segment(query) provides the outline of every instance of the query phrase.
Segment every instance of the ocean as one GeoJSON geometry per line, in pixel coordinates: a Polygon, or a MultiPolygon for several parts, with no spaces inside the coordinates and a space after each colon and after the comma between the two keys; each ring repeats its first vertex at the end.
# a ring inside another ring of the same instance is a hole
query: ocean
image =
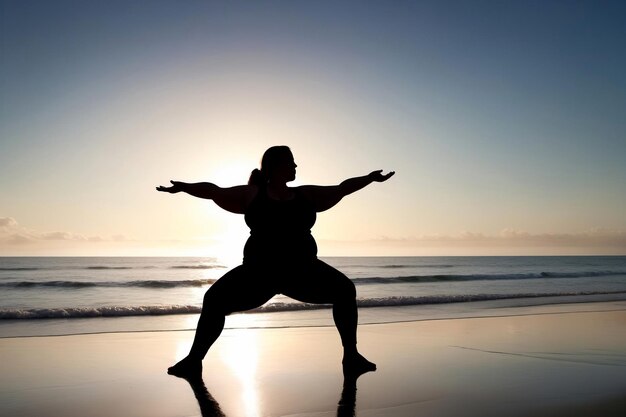
{"type": "MultiPolygon", "coordinates": [[[[120,332],[186,330],[195,328],[204,292],[233,265],[208,257],[0,257],[0,337],[120,332]]],[[[564,257],[335,257],[321,258],[347,275],[356,284],[361,324],[514,314],[514,308],[535,305],[544,306],[548,310],[571,303],[626,300],[626,256],[568,256],[564,257]]],[[[309,326],[333,326],[329,306],[306,304],[278,295],[259,309],[228,316],[226,328],[271,328],[309,326]]]]}

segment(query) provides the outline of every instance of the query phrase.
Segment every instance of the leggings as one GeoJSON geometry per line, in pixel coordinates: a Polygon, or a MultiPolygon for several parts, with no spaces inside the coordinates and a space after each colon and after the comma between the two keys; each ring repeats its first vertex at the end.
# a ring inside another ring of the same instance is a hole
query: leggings
{"type": "Polygon", "coordinates": [[[193,358],[202,359],[222,331],[226,315],[259,307],[268,301],[275,295],[282,294],[303,302],[321,304],[333,304],[333,317],[345,349],[356,349],[356,330],[358,319],[355,286],[344,274],[318,259],[305,262],[280,265],[270,265],[247,262],[228,272],[211,286],[205,295],[201,314],[190,354],[193,358]]]}

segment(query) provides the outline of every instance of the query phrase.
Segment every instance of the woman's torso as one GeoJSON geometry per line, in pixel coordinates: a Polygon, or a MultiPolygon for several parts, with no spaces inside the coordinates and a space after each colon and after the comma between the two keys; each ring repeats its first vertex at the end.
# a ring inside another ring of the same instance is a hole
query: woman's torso
{"type": "Polygon", "coordinates": [[[293,193],[293,197],[286,200],[277,200],[270,198],[265,187],[259,187],[259,191],[246,210],[245,217],[246,224],[250,227],[250,236],[244,248],[244,262],[265,263],[273,263],[280,262],[286,264],[316,259],[317,247],[310,231],[316,220],[316,212],[313,204],[302,195],[297,188],[290,189],[293,193]]]}

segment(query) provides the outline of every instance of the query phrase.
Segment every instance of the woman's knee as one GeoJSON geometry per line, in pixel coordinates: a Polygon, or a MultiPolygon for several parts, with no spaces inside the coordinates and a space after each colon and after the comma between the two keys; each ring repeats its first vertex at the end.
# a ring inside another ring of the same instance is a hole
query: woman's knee
{"type": "Polygon", "coordinates": [[[243,283],[236,285],[230,285],[234,283],[220,285],[219,280],[205,293],[203,301],[203,311],[214,312],[225,315],[228,315],[235,312],[244,311],[259,307],[264,304],[277,293],[265,287],[243,283]]]}
{"type": "Polygon", "coordinates": [[[212,286],[206,292],[203,298],[203,311],[210,311],[221,314],[226,315],[230,313],[224,304],[224,297],[220,295],[218,290],[212,286]]]}
{"type": "Polygon", "coordinates": [[[242,287],[246,287],[247,277],[247,269],[241,265],[228,272],[209,287],[204,296],[203,301],[203,311],[213,311],[223,315],[227,315],[235,311],[231,305],[236,302],[237,297],[242,287]]]}
{"type": "Polygon", "coordinates": [[[323,265],[322,272],[317,279],[321,278],[322,276],[325,277],[321,280],[327,284],[321,286],[327,286],[326,288],[330,289],[336,298],[341,300],[350,299],[356,299],[356,289],[355,285],[345,274],[334,268],[320,262],[323,265]]]}
{"type": "Polygon", "coordinates": [[[343,274],[339,284],[337,292],[341,299],[356,299],[356,288],[354,283],[348,278],[343,274]]]}

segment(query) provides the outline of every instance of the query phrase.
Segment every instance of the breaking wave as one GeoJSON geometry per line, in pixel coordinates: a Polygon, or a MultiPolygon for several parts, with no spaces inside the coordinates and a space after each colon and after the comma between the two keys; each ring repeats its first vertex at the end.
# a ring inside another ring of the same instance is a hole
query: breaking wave
{"type": "MultiPolygon", "coordinates": [[[[63,319],[109,317],[149,316],[187,314],[200,314],[201,307],[194,305],[171,305],[169,306],[117,306],[32,309],[0,309],[0,320],[39,319],[63,319]]],[[[391,307],[440,304],[528,298],[626,294],[626,291],[586,291],[584,292],[534,293],[500,294],[449,295],[416,297],[406,296],[401,296],[381,298],[361,299],[357,300],[358,306],[362,308],[391,307]]],[[[255,313],[266,313],[324,309],[331,307],[329,305],[319,304],[310,304],[295,302],[288,303],[270,303],[256,309],[245,312],[246,314],[255,313]]]]}
{"type": "MultiPolygon", "coordinates": [[[[36,271],[55,270],[59,271],[64,270],[87,270],[94,271],[101,270],[105,271],[110,270],[134,270],[155,269],[160,267],[150,265],[134,266],[118,266],[96,265],[90,266],[61,266],[39,267],[0,267],[0,271],[36,271]]],[[[226,268],[226,266],[218,264],[199,264],[197,265],[181,265],[165,266],[162,268],[171,269],[215,269],[226,268]]]]}
{"type": "MultiPolygon", "coordinates": [[[[579,278],[613,276],[626,275],[626,271],[588,271],[586,272],[548,272],[517,274],[490,274],[444,275],[426,275],[383,277],[371,277],[353,278],[352,281],[357,285],[384,284],[430,283],[445,282],[503,280],[517,280],[550,278],[554,279],[569,278],[579,278]]],[[[191,280],[141,280],[119,281],[92,281],[52,280],[48,281],[18,280],[0,282],[0,288],[14,289],[61,288],[70,289],[99,288],[118,288],[131,287],[163,289],[182,287],[200,287],[215,283],[216,279],[195,279],[191,280]]],[[[205,266],[185,266],[184,268],[201,269],[205,266]]],[[[182,266],[171,268],[183,268],[182,266]]]]}
{"type": "Polygon", "coordinates": [[[178,281],[164,280],[144,280],[122,281],[106,281],[102,282],[94,281],[89,282],[81,281],[13,281],[0,283],[0,288],[11,288],[18,289],[50,287],[77,289],[99,287],[129,287],[152,288],[165,288],[188,287],[199,287],[214,283],[216,279],[199,279],[195,280],[182,280],[178,281]]]}
{"type": "Polygon", "coordinates": [[[420,275],[408,276],[386,277],[371,277],[355,278],[351,280],[356,284],[374,284],[397,283],[412,283],[435,282],[468,281],[507,280],[542,279],[543,278],[581,278],[611,276],[626,275],[626,271],[587,271],[585,272],[545,272],[533,273],[511,274],[468,274],[448,275],[444,274],[434,275],[420,275]]]}
{"type": "Polygon", "coordinates": [[[225,266],[221,265],[180,265],[178,266],[171,266],[170,269],[213,269],[226,268],[225,266]]]}

